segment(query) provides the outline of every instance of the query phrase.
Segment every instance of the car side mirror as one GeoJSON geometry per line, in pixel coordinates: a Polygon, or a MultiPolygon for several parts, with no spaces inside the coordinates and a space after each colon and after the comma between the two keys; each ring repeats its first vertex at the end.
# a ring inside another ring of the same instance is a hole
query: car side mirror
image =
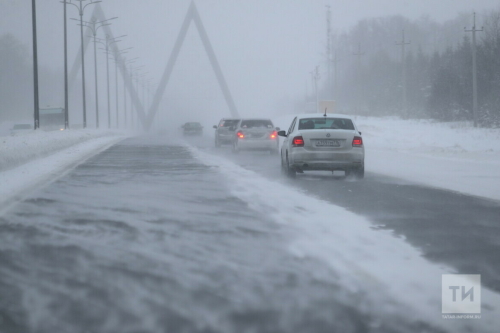
{"type": "Polygon", "coordinates": [[[276,127],[276,129],[275,127],[276,131],[280,131],[280,127],[276,127]]]}
{"type": "Polygon", "coordinates": [[[286,132],[287,131],[282,130],[284,131],[280,131],[278,132],[278,136],[287,137],[286,132]]]}
{"type": "Polygon", "coordinates": [[[214,127],[212,128],[217,129],[217,126],[215,125],[212,126],[214,127]]]}
{"type": "Polygon", "coordinates": [[[358,131],[360,136],[361,134],[362,136],[362,132],[360,131],[358,131]]]}

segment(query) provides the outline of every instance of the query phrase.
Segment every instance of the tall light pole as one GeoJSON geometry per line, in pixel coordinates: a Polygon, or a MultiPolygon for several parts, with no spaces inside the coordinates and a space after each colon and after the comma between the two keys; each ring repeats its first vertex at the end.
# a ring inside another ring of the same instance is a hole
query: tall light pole
{"type": "MultiPolygon", "coordinates": [[[[136,74],[140,68],[146,67],[144,65],[133,68],[131,64],[130,67],[130,71],[131,85],[133,89],[133,86],[134,70],[136,71],[136,74]]],[[[134,95],[130,94],[131,100],[131,122],[132,128],[133,128],[135,124],[134,121],[134,107],[133,109],[134,103],[133,96],[134,95]]],[[[137,83],[137,92],[138,90],[138,79],[136,79],[137,83]]],[[[138,92],[136,95],[136,98],[140,97],[139,96],[138,92]]]]}
{"type": "Polygon", "coordinates": [[[83,21],[83,24],[91,30],[93,36],[94,52],[94,63],[95,85],[95,98],[96,120],[96,128],[99,128],[99,114],[98,91],[98,86],[97,63],[97,58],[96,47],[97,39],[96,35],[99,28],[110,25],[112,23],[107,23],[105,22],[118,18],[116,17],[100,21],[94,18],[89,22],[87,21],[83,21]]]}
{"type": "Polygon", "coordinates": [[[88,0],[74,0],[79,2],[79,6],[71,2],[63,1],[63,3],[68,4],[74,5],[78,9],[80,18],[80,26],[81,48],[82,74],[82,87],[83,109],[83,127],[86,128],[86,104],[85,83],[85,67],[84,54],[83,31],[83,17],[84,11],[87,6],[93,4],[97,4],[103,1],[96,1],[90,0],[90,2],[83,6],[83,2],[88,0]]]}
{"type": "Polygon", "coordinates": [[[473,65],[472,73],[473,85],[473,109],[474,127],[478,127],[478,103],[477,98],[477,75],[476,52],[476,32],[480,32],[483,31],[483,28],[479,29],[476,29],[476,14],[474,11],[473,18],[473,26],[471,30],[464,29],[467,32],[472,32],[472,59],[473,65]]]}
{"type": "Polygon", "coordinates": [[[118,64],[120,55],[129,52],[127,51],[134,48],[130,47],[125,49],[119,50],[114,54],[115,68],[115,87],[116,107],[116,127],[119,128],[119,106],[118,85],[118,64]]]}
{"type": "Polygon", "coordinates": [[[408,118],[407,101],[407,89],[406,68],[406,60],[405,49],[406,45],[408,45],[412,43],[410,42],[406,42],[405,39],[405,32],[406,31],[402,30],[402,40],[403,41],[394,43],[399,46],[401,46],[402,50],[401,56],[402,72],[402,101],[403,117],[404,119],[408,118]]]}
{"type": "Polygon", "coordinates": [[[35,0],[32,0],[32,25],[33,37],[32,35],[33,41],[33,66],[34,88],[34,128],[35,130],[39,128],[39,101],[38,78],[38,68],[37,45],[37,38],[36,15],[36,7],[35,0]]]}
{"type": "Polygon", "coordinates": [[[108,130],[111,126],[111,114],[110,99],[110,95],[109,74],[109,47],[111,44],[121,41],[117,39],[127,36],[123,35],[118,37],[115,37],[111,38],[107,33],[105,41],[106,50],[105,48],[106,58],[107,82],[107,94],[108,98],[107,102],[108,112],[108,130]]]}
{"type": "Polygon", "coordinates": [[[63,1],[64,21],[64,95],[65,125],[65,129],[69,129],[69,110],[68,89],[68,69],[67,62],[68,64],[67,57],[67,3],[63,1]]]}
{"type": "MultiPolygon", "coordinates": [[[[124,125],[127,126],[127,102],[126,85],[124,81],[124,83],[124,125]]],[[[127,65],[130,64],[130,68],[131,68],[131,64],[135,62],[135,61],[140,58],[137,57],[123,62],[124,71],[124,75],[123,80],[126,81],[127,69],[127,65]]]]}

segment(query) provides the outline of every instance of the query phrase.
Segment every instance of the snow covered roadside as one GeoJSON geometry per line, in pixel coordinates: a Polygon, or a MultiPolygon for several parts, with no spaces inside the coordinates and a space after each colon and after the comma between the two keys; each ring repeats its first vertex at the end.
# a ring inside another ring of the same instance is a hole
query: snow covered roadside
{"type": "MultiPolygon", "coordinates": [[[[406,180],[416,183],[496,200],[500,200],[500,129],[473,128],[470,124],[456,123],[440,123],[427,120],[403,120],[390,117],[380,118],[359,116],[354,118],[359,129],[363,134],[366,152],[366,171],[406,180]]],[[[274,119],[275,123],[283,129],[288,129],[293,116],[289,115],[274,119]]]]}
{"type": "Polygon", "coordinates": [[[271,181],[252,171],[243,168],[228,160],[208,154],[195,148],[191,147],[193,155],[207,165],[218,168],[231,185],[231,193],[245,202],[253,209],[269,214],[276,222],[287,226],[294,237],[289,246],[289,251],[299,260],[318,259],[329,265],[338,276],[340,286],[366,300],[366,307],[360,310],[389,321],[392,316],[406,318],[410,321],[422,321],[450,332],[496,332],[499,324],[498,311],[500,305],[500,295],[483,288],[481,294],[483,307],[482,320],[443,320],[441,314],[441,275],[454,273],[451,269],[429,262],[422,257],[420,252],[407,243],[403,239],[397,238],[388,230],[375,230],[370,222],[342,208],[300,192],[279,182],[271,181]]]}
{"type": "Polygon", "coordinates": [[[35,187],[40,186],[63,175],[70,169],[90,157],[125,138],[125,134],[120,132],[88,130],[73,130],[62,133],[58,132],[35,132],[25,135],[0,138],[0,184],[0,210],[4,209],[21,198],[35,187]]]}
{"type": "Polygon", "coordinates": [[[357,123],[359,128],[363,133],[366,145],[366,170],[372,172],[405,179],[430,186],[451,190],[500,201],[500,129],[478,129],[458,123],[439,123],[423,120],[403,120],[392,118],[379,118],[357,117],[357,123]]]}
{"type": "Polygon", "coordinates": [[[28,133],[18,134],[14,136],[6,136],[0,137],[0,171],[12,168],[27,162],[50,154],[75,145],[91,140],[103,137],[110,137],[123,136],[123,133],[116,131],[106,131],[87,129],[85,130],[51,131],[47,132],[41,130],[37,131],[29,131],[28,133]]]}

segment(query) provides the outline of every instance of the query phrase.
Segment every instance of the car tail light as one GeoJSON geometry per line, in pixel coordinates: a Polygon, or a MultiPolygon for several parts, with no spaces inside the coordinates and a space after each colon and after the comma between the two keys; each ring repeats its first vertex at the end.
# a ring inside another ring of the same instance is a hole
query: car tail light
{"type": "Polygon", "coordinates": [[[304,145],[304,141],[302,136],[298,136],[294,137],[294,138],[292,142],[292,146],[295,147],[303,147],[304,145]]]}
{"type": "Polygon", "coordinates": [[[363,146],[363,141],[361,137],[356,136],[353,138],[352,145],[354,147],[359,147],[363,146]]]}
{"type": "Polygon", "coordinates": [[[245,137],[243,133],[241,132],[237,132],[237,137],[241,139],[243,139],[245,137]]]}
{"type": "Polygon", "coordinates": [[[270,136],[271,139],[276,139],[277,137],[277,131],[273,131],[270,136]]]}

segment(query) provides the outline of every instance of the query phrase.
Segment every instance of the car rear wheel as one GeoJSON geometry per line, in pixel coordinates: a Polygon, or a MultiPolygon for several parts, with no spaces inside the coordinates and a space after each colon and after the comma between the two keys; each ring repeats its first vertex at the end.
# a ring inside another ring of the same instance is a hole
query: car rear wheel
{"type": "Polygon", "coordinates": [[[354,169],[348,170],[346,170],[346,177],[357,179],[363,179],[364,177],[364,166],[362,166],[362,167],[354,169]]]}
{"type": "Polygon", "coordinates": [[[237,142],[234,142],[232,147],[232,151],[234,154],[238,154],[240,151],[239,147],[238,146],[237,142]]]}
{"type": "Polygon", "coordinates": [[[288,156],[288,152],[286,155],[286,172],[287,176],[291,178],[295,178],[296,176],[296,170],[294,168],[290,167],[288,156]]]}
{"type": "Polygon", "coordinates": [[[355,178],[359,179],[363,179],[364,177],[364,164],[362,167],[354,171],[354,174],[355,178]]]}

